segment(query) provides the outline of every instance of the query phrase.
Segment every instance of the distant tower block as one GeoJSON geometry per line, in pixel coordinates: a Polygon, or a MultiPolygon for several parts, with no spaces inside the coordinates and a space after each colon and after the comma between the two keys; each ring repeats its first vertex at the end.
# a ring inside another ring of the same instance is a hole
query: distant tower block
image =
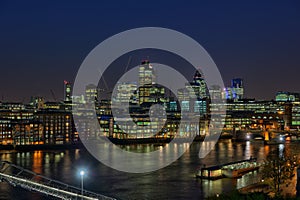
{"type": "Polygon", "coordinates": [[[156,75],[153,66],[151,65],[149,60],[146,60],[142,61],[140,66],[139,67],[139,86],[150,85],[152,85],[156,83],[156,75]]]}
{"type": "Polygon", "coordinates": [[[98,91],[97,86],[93,84],[90,84],[86,86],[85,91],[85,100],[90,103],[96,103],[98,100],[98,91]]]}
{"type": "Polygon", "coordinates": [[[138,101],[140,105],[145,103],[145,104],[161,102],[165,94],[165,90],[164,87],[163,87],[156,85],[156,74],[154,68],[150,63],[149,60],[144,60],[139,67],[139,80],[138,95],[139,101],[138,101]]]}
{"type": "Polygon", "coordinates": [[[232,79],[231,86],[233,99],[243,99],[244,97],[244,92],[243,79],[239,78],[234,78],[236,79],[232,79]]]}
{"type": "Polygon", "coordinates": [[[71,88],[71,83],[65,80],[64,81],[64,100],[67,101],[71,101],[71,91],[72,93],[71,88]]]}

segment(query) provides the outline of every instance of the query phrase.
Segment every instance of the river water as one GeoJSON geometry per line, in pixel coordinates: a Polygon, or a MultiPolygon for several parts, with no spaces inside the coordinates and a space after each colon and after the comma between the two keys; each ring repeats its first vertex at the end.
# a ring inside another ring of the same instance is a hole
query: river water
{"type": "MultiPolygon", "coordinates": [[[[229,192],[234,189],[242,187],[260,180],[257,172],[250,173],[237,180],[229,179],[224,179],[213,181],[201,180],[195,178],[195,172],[198,167],[204,164],[207,166],[245,159],[249,159],[250,156],[258,158],[258,161],[263,161],[268,153],[276,148],[282,150],[285,148],[294,153],[300,154],[300,146],[297,142],[278,145],[265,145],[261,142],[254,142],[234,143],[229,140],[220,140],[212,151],[203,159],[199,159],[198,155],[200,147],[200,143],[193,143],[187,152],[179,159],[167,167],[154,172],[141,174],[135,174],[120,172],[110,168],[102,164],[91,156],[85,149],[63,150],[39,150],[24,152],[10,151],[0,150],[0,156],[1,160],[6,160],[30,170],[43,175],[75,186],[80,187],[80,181],[79,170],[83,168],[88,172],[84,179],[84,188],[91,191],[120,199],[128,200],[135,199],[202,199],[209,196],[224,192],[229,192]]],[[[20,188],[11,186],[4,182],[0,182],[0,199],[49,199],[46,196],[36,193],[26,191],[20,188]]],[[[137,149],[144,147],[146,145],[132,145],[128,148],[137,149]]],[[[146,148],[153,150],[157,146],[148,144],[146,148]]]]}

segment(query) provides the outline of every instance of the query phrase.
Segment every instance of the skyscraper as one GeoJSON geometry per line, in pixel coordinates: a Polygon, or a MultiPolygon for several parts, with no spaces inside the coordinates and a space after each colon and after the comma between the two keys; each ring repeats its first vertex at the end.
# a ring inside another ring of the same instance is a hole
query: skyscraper
{"type": "Polygon", "coordinates": [[[154,69],[152,65],[151,65],[149,60],[143,60],[139,68],[139,86],[150,85],[152,85],[156,83],[156,77],[154,69]]]}
{"type": "Polygon", "coordinates": [[[156,77],[155,70],[148,60],[144,60],[139,67],[139,85],[138,92],[139,104],[148,103],[152,103],[163,102],[164,100],[165,92],[165,88],[160,86],[156,84],[156,77]]]}
{"type": "Polygon", "coordinates": [[[178,97],[180,102],[181,108],[183,111],[187,111],[194,112],[201,115],[205,115],[207,112],[207,108],[208,108],[207,104],[207,100],[209,96],[209,92],[205,81],[202,75],[198,69],[193,76],[193,80],[185,85],[185,88],[180,89],[176,92],[178,92],[178,97]],[[194,94],[196,97],[196,99],[193,99],[194,94]]]}
{"type": "Polygon", "coordinates": [[[71,83],[65,80],[64,81],[64,101],[71,101],[71,83]]]}
{"type": "Polygon", "coordinates": [[[201,73],[200,74],[200,69],[197,69],[193,77],[193,81],[189,83],[191,84],[190,85],[194,91],[198,99],[200,99],[207,98],[209,95],[208,89],[205,81],[201,73]]]}

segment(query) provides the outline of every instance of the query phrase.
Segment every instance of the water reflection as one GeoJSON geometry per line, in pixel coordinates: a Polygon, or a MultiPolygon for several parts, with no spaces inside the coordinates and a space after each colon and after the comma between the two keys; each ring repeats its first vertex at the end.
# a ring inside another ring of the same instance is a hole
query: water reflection
{"type": "MultiPolygon", "coordinates": [[[[300,154],[300,145],[297,143],[288,143],[284,145],[274,145],[266,146],[261,142],[233,143],[228,140],[223,140],[216,144],[215,148],[203,159],[199,159],[199,155],[200,143],[193,143],[190,148],[180,159],[163,169],[154,172],[142,174],[134,174],[119,172],[103,165],[93,158],[87,151],[83,150],[32,151],[28,152],[0,151],[0,156],[1,160],[6,160],[38,173],[76,186],[80,186],[80,178],[77,171],[84,166],[88,170],[88,175],[85,180],[85,185],[87,189],[121,199],[199,199],[219,193],[227,192],[260,181],[260,178],[257,172],[248,173],[239,179],[223,179],[214,181],[200,180],[194,177],[195,172],[198,167],[204,165],[208,166],[230,162],[245,159],[249,159],[250,156],[257,157],[259,162],[263,161],[270,152],[274,150],[281,150],[284,148],[296,154],[300,154]]],[[[35,193],[25,192],[21,189],[11,187],[6,183],[0,183],[0,199],[45,199],[45,197],[35,193]]],[[[150,151],[162,149],[164,147],[157,145],[130,145],[125,147],[132,151],[150,151]]],[[[172,153],[175,154],[188,144],[178,144],[172,149],[172,153]]],[[[151,165],[151,162],[145,158],[144,165],[151,165]]],[[[108,151],[103,153],[109,154],[108,151]]]]}

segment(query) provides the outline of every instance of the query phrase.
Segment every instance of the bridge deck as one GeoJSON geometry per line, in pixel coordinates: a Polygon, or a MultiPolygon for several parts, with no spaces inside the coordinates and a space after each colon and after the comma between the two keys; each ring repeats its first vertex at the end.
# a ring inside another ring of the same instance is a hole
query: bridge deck
{"type": "Polygon", "coordinates": [[[41,175],[37,174],[36,173],[18,166],[6,161],[0,161],[0,177],[1,181],[5,181],[14,186],[19,186],[25,189],[42,193],[49,196],[56,197],[62,199],[71,199],[78,200],[76,199],[95,200],[97,199],[102,200],[114,200],[114,198],[109,197],[99,194],[85,190],[84,189],[81,195],[81,189],[64,183],[56,180],[51,179],[41,175]]]}

